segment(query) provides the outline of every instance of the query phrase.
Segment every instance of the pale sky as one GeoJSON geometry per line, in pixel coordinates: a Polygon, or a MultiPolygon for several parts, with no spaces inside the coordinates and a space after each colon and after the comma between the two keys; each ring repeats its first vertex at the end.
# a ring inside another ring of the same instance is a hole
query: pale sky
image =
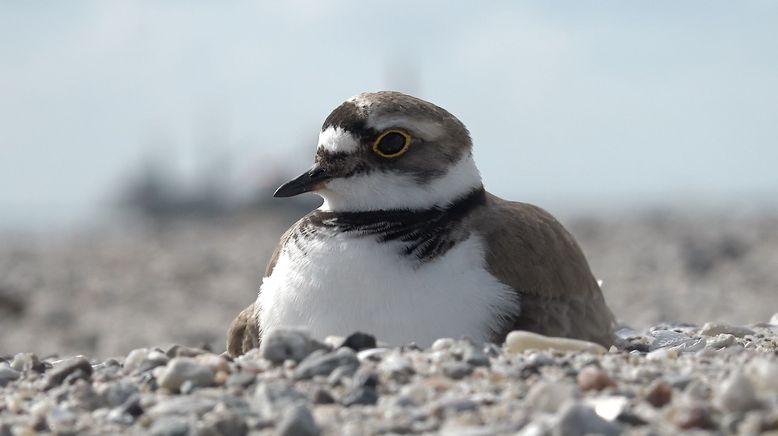
{"type": "Polygon", "coordinates": [[[226,150],[235,160],[239,179],[252,171],[300,173],[311,162],[319,126],[330,110],[343,100],[362,91],[392,88],[409,92],[446,108],[466,123],[474,138],[476,159],[488,190],[512,199],[539,202],[648,198],[657,199],[702,195],[723,202],[749,195],[778,193],[778,1],[572,1],[566,2],[334,1],[300,0],[284,2],[116,1],[0,1],[0,227],[75,221],[92,215],[144,155],[162,156],[185,171],[199,160],[226,150]]]}

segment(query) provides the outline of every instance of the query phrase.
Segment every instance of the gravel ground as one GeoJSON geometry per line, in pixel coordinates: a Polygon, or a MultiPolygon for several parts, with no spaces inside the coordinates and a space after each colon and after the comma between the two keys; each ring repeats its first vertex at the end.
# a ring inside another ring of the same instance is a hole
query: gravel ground
{"type": "Polygon", "coordinates": [[[234,360],[222,356],[226,326],[235,314],[253,300],[263,267],[280,234],[294,218],[252,214],[212,220],[173,221],[151,225],[124,222],[68,234],[0,234],[0,436],[49,431],[60,434],[225,434],[342,435],[415,433],[465,435],[518,434],[673,434],[697,431],[724,434],[778,432],[778,292],[778,214],[755,211],[690,213],[675,209],[612,214],[560,216],[581,243],[597,276],[604,280],[605,297],[623,325],[620,346],[602,354],[594,347],[576,351],[546,349],[547,343],[529,350],[518,333],[505,344],[473,344],[465,340],[441,339],[428,351],[411,346],[387,349],[366,334],[318,343],[301,332],[280,332],[261,349],[234,360]]]}
{"type": "Polygon", "coordinates": [[[644,332],[620,329],[621,345],[601,354],[591,343],[587,351],[557,351],[553,341],[549,349],[537,350],[532,335],[512,333],[503,346],[472,343],[466,340],[440,339],[425,351],[412,345],[384,349],[370,335],[360,334],[317,342],[301,331],[275,331],[260,348],[234,360],[203,350],[184,347],[135,349],[122,358],[92,361],[82,357],[40,360],[33,354],[19,354],[0,361],[0,436],[50,431],[59,434],[242,435],[246,434],[315,435],[420,434],[467,435],[493,435],[676,434],[682,431],[727,434],[778,433],[778,313],[767,323],[745,326],[708,323],[701,327],[689,325],[657,325],[644,332]]]}

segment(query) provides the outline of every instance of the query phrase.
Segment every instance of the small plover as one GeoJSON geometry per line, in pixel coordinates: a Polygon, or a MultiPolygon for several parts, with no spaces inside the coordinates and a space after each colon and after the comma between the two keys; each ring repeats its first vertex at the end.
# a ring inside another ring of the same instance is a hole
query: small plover
{"type": "Polygon", "coordinates": [[[323,198],[323,204],[293,225],[282,237],[271,258],[256,301],[239,314],[228,331],[228,352],[236,356],[258,345],[264,332],[283,327],[304,327],[318,337],[349,334],[358,331],[368,332],[391,344],[416,343],[424,346],[441,337],[468,337],[475,341],[501,342],[510,331],[520,329],[548,335],[585,339],[609,346],[612,342],[613,318],[581,249],[571,234],[546,211],[530,204],[506,201],[485,191],[473,158],[471,137],[465,126],[444,108],[396,91],[359,94],[338,106],[326,119],[320,133],[313,167],[280,187],[273,196],[288,197],[312,191],[323,198]]]}

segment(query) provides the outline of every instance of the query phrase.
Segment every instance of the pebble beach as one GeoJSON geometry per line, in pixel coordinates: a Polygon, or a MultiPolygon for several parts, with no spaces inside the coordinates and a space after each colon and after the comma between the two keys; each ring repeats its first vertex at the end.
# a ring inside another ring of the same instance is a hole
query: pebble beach
{"type": "Polygon", "coordinates": [[[516,332],[503,344],[477,344],[465,338],[442,338],[425,350],[411,344],[390,347],[366,333],[317,341],[300,330],[278,331],[258,349],[234,359],[224,354],[224,334],[231,318],[254,298],[264,264],[278,237],[293,218],[240,216],[214,222],[188,221],[155,225],[112,226],[75,233],[47,235],[0,234],[0,435],[70,434],[236,435],[249,434],[314,435],[422,434],[467,435],[706,434],[778,434],[778,268],[778,219],[775,214],[747,213],[740,215],[650,211],[607,219],[594,215],[560,216],[580,242],[620,323],[618,344],[610,349],[516,332]]]}

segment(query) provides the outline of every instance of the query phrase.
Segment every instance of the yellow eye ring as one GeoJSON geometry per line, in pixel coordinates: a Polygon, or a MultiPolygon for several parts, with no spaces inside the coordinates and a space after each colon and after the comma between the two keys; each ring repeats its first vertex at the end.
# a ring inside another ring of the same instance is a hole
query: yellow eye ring
{"type": "Polygon", "coordinates": [[[384,158],[396,158],[404,154],[408,149],[412,141],[412,137],[405,131],[394,129],[383,131],[376,139],[372,148],[375,153],[384,158]]]}

